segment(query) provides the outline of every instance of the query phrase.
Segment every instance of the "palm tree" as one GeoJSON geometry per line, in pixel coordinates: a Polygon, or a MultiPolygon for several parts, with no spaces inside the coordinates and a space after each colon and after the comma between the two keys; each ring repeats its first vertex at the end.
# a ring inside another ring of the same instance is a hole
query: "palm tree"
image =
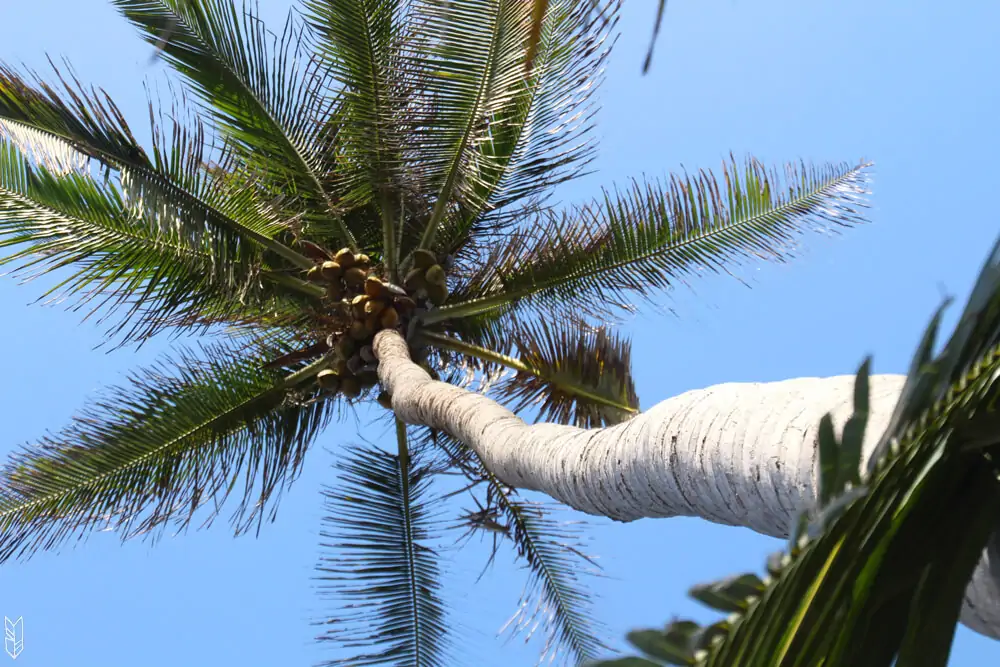
{"type": "MultiPolygon", "coordinates": [[[[665,401],[642,416],[631,377],[629,342],[606,328],[639,297],[649,299],[692,276],[754,257],[783,261],[793,256],[800,232],[834,230],[861,222],[866,162],[769,170],[753,159],[725,163],[721,179],[705,171],[608,189],[588,203],[558,208],[551,200],[553,187],[584,172],[593,155],[592,110],[620,4],[549,0],[529,69],[525,65],[532,40],[532,4],[513,0],[303,0],[278,36],[268,32],[254,13],[223,0],[113,0],[185,83],[165,108],[151,101],[152,146],[141,146],[109,96],[56,72],[57,84],[3,66],[0,73],[0,233],[11,250],[3,262],[33,276],[62,271],[56,288],[99,316],[118,345],[140,344],[159,334],[204,337],[108,392],[73,423],[17,454],[0,475],[0,560],[27,556],[105,526],[129,538],[215,514],[239,483],[244,491],[233,520],[239,532],[263,521],[302,466],[308,449],[325,426],[364,401],[378,401],[395,425],[396,448],[356,447],[342,452],[340,484],[329,491],[331,556],[320,565],[321,577],[342,598],[364,600],[326,638],[371,648],[352,664],[443,664],[448,643],[438,567],[432,548],[444,473],[457,473],[477,506],[459,519],[464,527],[510,540],[531,571],[528,591],[549,620],[549,647],[577,660],[595,655],[600,645],[576,574],[580,557],[564,527],[526,500],[517,489],[536,489],[581,510],[621,519],[689,513],[780,534],[783,513],[808,494],[808,442],[746,450],[746,470],[721,467],[740,451],[731,433],[795,426],[788,402],[824,413],[849,385],[840,379],[722,387],[665,401]],[[656,444],[677,420],[702,416],[708,428],[670,437],[678,445],[653,466],[656,444]],[[723,476],[699,469],[695,436],[704,434],[711,465],[750,495],[719,497],[723,476]],[[589,451],[636,465],[628,475],[610,474],[589,451]],[[517,413],[557,422],[527,427],[517,413]],[[725,427],[712,416],[736,414],[725,427]]],[[[873,377],[875,402],[892,400],[898,381],[873,377]]]]}

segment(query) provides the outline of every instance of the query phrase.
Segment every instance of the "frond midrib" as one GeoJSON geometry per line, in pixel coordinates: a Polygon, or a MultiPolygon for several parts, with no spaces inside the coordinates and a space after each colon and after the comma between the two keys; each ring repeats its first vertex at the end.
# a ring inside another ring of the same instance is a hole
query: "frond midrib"
{"type": "Polygon", "coordinates": [[[669,252],[732,230],[741,228],[796,207],[803,202],[814,198],[833,184],[855,175],[862,167],[858,165],[846,173],[832,177],[807,193],[758,214],[752,214],[744,218],[691,235],[676,242],[625,260],[577,271],[538,282],[519,289],[439,307],[422,315],[423,322],[430,324],[449,319],[472,316],[493,310],[525,297],[555,287],[646,261],[658,255],[669,252]]]}

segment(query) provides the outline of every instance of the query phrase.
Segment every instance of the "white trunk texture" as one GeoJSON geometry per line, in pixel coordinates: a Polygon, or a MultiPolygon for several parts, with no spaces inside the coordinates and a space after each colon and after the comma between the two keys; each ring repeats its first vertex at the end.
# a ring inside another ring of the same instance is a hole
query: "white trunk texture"
{"type": "MultiPolygon", "coordinates": [[[[410,358],[405,340],[395,332],[385,331],[374,339],[380,382],[392,398],[392,408],[405,423],[425,425],[448,433],[473,449],[497,478],[514,487],[542,492],[582,512],[627,521],[651,517],[694,516],[724,524],[747,527],[766,536],[786,537],[795,512],[813,502],[817,485],[817,427],[823,414],[832,412],[838,431],[851,412],[854,377],[801,378],[769,383],[728,383],[671,397],[621,425],[593,430],[548,423],[529,425],[487,396],[434,380],[410,358]]],[[[964,624],[985,635],[1000,639],[1000,564],[985,551],[967,590],[961,619],[964,624]]],[[[905,376],[877,375],[871,377],[871,414],[865,442],[866,460],[889,420],[905,376]]]]}

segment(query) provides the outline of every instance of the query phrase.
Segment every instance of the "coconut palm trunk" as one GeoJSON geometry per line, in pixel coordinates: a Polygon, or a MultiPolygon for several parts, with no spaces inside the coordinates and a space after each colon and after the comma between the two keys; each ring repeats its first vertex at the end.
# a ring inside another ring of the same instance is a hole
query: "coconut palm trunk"
{"type": "MultiPolygon", "coordinates": [[[[850,414],[854,377],[800,378],[768,383],[727,383],[684,393],[667,399],[629,421],[605,428],[589,429],[550,423],[529,424],[487,396],[434,380],[409,357],[407,344],[398,333],[385,331],[375,338],[381,384],[392,397],[392,407],[402,421],[442,430],[469,446],[496,477],[513,487],[541,492],[582,512],[622,521],[656,517],[694,516],[718,523],[746,527],[768,536],[786,537],[796,513],[814,501],[817,487],[817,428],[822,416],[830,411],[839,429],[850,414]]],[[[961,617],[964,624],[982,634],[1000,638],[1000,563],[986,551],[968,587],[961,617]]],[[[887,425],[905,379],[903,375],[879,375],[871,377],[871,414],[864,444],[865,461],[887,425]]]]}

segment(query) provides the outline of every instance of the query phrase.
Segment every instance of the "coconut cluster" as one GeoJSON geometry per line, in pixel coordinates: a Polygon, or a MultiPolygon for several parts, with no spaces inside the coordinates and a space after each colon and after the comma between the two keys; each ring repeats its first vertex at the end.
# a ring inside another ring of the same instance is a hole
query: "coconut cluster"
{"type": "MultiPolygon", "coordinates": [[[[341,393],[348,398],[357,398],[363,390],[377,385],[377,364],[372,347],[373,338],[380,330],[405,327],[415,312],[444,303],[448,295],[443,268],[438,264],[434,254],[423,249],[413,252],[413,267],[408,273],[402,287],[383,280],[373,268],[370,258],[364,254],[356,254],[344,247],[330,258],[323,259],[307,272],[307,280],[325,286],[336,325],[326,341],[336,353],[331,367],[317,374],[318,385],[328,393],[341,393]]],[[[379,395],[379,403],[388,407],[388,396],[379,395]]]]}

